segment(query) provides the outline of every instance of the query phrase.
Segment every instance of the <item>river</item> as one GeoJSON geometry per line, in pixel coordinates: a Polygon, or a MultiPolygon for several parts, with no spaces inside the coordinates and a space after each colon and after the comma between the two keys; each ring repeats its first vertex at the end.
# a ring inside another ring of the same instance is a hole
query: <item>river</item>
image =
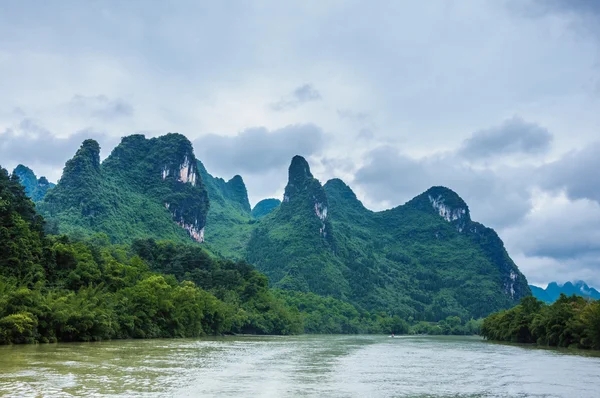
{"type": "Polygon", "coordinates": [[[0,347],[0,396],[68,397],[72,396],[181,397],[205,397],[218,396],[241,397],[537,397],[600,397],[600,357],[589,354],[490,343],[475,337],[452,337],[404,336],[393,339],[385,336],[294,336],[290,337],[234,337],[174,340],[132,340],[95,343],[73,343],[0,347]]]}

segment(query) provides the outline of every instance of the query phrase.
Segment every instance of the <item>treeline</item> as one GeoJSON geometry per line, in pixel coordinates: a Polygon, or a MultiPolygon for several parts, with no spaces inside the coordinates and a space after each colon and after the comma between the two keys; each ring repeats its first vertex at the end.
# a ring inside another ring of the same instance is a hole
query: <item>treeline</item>
{"type": "Polygon", "coordinates": [[[282,299],[286,305],[299,311],[303,321],[304,333],[345,334],[390,334],[457,335],[472,335],[479,334],[483,319],[476,320],[472,319],[465,322],[458,316],[450,316],[439,322],[416,322],[411,318],[406,320],[396,315],[389,315],[384,312],[369,312],[356,307],[349,303],[330,297],[322,297],[313,293],[307,293],[284,290],[275,290],[275,296],[282,299]]]}
{"type": "Polygon", "coordinates": [[[200,246],[148,239],[136,240],[130,245],[113,245],[105,233],[76,238],[46,234],[47,226],[25,193],[16,176],[9,176],[6,170],[0,168],[0,344],[66,341],[89,341],[128,338],[189,337],[234,333],[271,334],[321,333],[334,334],[374,333],[379,334],[472,334],[478,332],[477,322],[472,320],[464,323],[456,316],[437,323],[418,322],[385,312],[369,312],[344,301],[315,294],[269,289],[267,277],[243,261],[236,262],[213,257],[200,246]]]}
{"type": "Polygon", "coordinates": [[[600,349],[600,301],[587,300],[579,296],[567,296],[562,293],[558,300],[549,306],[533,297],[523,298],[520,304],[511,309],[492,314],[485,319],[482,326],[481,332],[484,337],[490,340],[520,343],[534,343],[541,346],[560,347],[568,347],[586,349],[600,349]]]}
{"type": "Polygon", "coordinates": [[[0,168],[0,344],[63,341],[85,341],[124,338],[193,337],[210,334],[245,333],[285,334],[302,332],[302,320],[297,311],[291,311],[270,293],[266,277],[247,264],[211,258],[200,247],[190,247],[169,242],[140,241],[130,246],[111,245],[107,236],[100,234],[78,242],[64,236],[47,236],[44,232],[44,220],[36,212],[33,204],[26,196],[17,178],[0,168]]]}

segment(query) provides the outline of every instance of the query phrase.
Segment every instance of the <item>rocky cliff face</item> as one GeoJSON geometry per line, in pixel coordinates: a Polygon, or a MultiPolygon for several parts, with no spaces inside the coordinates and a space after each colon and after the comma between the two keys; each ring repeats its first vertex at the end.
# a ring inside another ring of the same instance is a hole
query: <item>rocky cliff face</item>
{"type": "Polygon", "coordinates": [[[429,189],[427,191],[408,202],[407,205],[423,211],[432,212],[436,213],[443,219],[454,226],[458,232],[462,232],[471,221],[470,216],[469,209],[467,205],[457,193],[446,187],[437,186],[429,189]]]}
{"type": "Polygon", "coordinates": [[[306,160],[300,156],[294,156],[288,171],[288,183],[285,189],[282,205],[283,208],[302,206],[310,206],[315,216],[321,221],[319,229],[319,234],[326,238],[329,231],[327,220],[328,212],[328,200],[324,190],[319,181],[315,179],[306,160]]]}
{"type": "Polygon", "coordinates": [[[145,195],[154,196],[160,200],[171,216],[173,221],[188,233],[189,237],[196,242],[204,242],[204,231],[209,203],[208,196],[198,169],[192,146],[188,139],[184,136],[179,134],[168,134],[157,138],[147,139],[142,135],[136,135],[124,138],[119,146],[117,146],[103,164],[103,169],[110,179],[117,175],[123,175],[132,186],[145,195]]]}

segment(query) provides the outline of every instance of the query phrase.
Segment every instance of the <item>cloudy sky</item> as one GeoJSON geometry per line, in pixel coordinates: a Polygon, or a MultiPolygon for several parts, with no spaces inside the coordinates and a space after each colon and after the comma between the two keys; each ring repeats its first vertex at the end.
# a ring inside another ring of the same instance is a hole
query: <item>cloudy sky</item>
{"type": "Polygon", "coordinates": [[[457,191],[469,204],[473,218],[498,230],[513,258],[532,284],[583,279],[600,288],[600,2],[591,0],[353,1],[176,1],[23,1],[0,2],[0,165],[10,169],[22,162],[54,181],[60,178],[62,167],[85,138],[97,138],[106,157],[122,136],[142,131],[149,137],[177,131],[192,139],[196,153],[212,174],[226,178],[239,174],[245,178],[252,203],[266,197],[282,195],[290,159],[295,154],[306,156],[320,181],[339,176],[349,183],[366,206],[377,211],[401,204],[433,185],[445,185],[457,191]]]}

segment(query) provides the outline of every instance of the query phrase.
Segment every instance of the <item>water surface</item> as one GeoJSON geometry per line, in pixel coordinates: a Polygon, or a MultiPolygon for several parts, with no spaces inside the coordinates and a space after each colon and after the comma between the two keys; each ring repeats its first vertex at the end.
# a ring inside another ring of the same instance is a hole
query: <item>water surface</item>
{"type": "Polygon", "coordinates": [[[391,339],[384,336],[295,336],[291,337],[233,337],[191,340],[133,340],[92,343],[10,346],[0,347],[0,396],[68,397],[73,396],[182,397],[239,396],[258,397],[495,397],[600,397],[600,358],[589,354],[495,344],[472,337],[426,337],[410,336],[391,339]]]}

